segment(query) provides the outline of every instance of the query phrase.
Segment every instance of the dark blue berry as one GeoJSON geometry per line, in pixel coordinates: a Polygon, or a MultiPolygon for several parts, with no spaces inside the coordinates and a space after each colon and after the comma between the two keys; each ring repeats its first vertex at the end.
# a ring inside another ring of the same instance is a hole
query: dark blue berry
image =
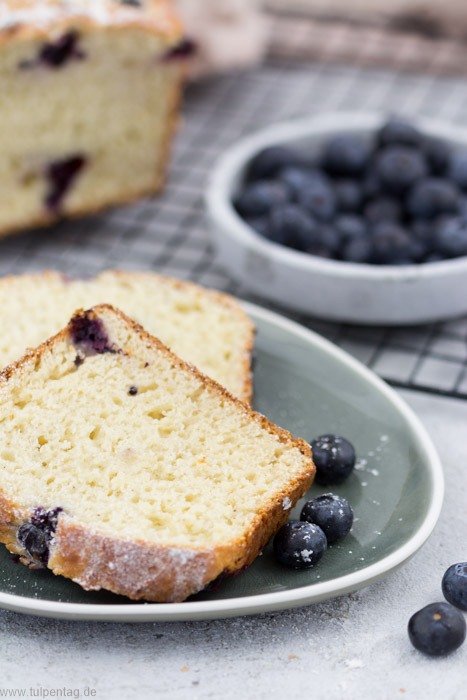
{"type": "Polygon", "coordinates": [[[340,250],[340,257],[343,261],[357,263],[368,263],[371,261],[372,251],[372,245],[370,240],[367,236],[363,238],[352,238],[344,241],[340,250]]]}
{"type": "Polygon", "coordinates": [[[459,188],[464,190],[467,189],[467,153],[453,153],[449,165],[448,176],[459,188]]]}
{"type": "Polygon", "coordinates": [[[425,136],[423,140],[422,149],[426,159],[430,172],[436,176],[442,176],[446,174],[449,164],[451,155],[451,151],[447,142],[439,138],[429,136],[425,136]]]}
{"type": "Polygon", "coordinates": [[[339,234],[342,240],[345,241],[356,238],[362,238],[366,236],[368,232],[366,222],[360,217],[354,214],[344,214],[339,216],[334,220],[333,225],[339,234]]]}
{"type": "Polygon", "coordinates": [[[389,146],[377,154],[375,160],[375,166],[377,170],[382,187],[388,192],[392,194],[401,195],[411,188],[416,182],[427,175],[427,167],[425,159],[422,153],[414,148],[395,145],[397,146],[389,146]]]}
{"type": "Polygon", "coordinates": [[[394,116],[389,118],[387,122],[381,127],[377,135],[377,141],[380,146],[400,145],[418,147],[422,141],[422,135],[414,125],[409,121],[401,117],[394,116]]]}
{"type": "Polygon", "coordinates": [[[348,179],[335,180],[334,187],[338,210],[342,212],[357,212],[362,204],[363,198],[363,191],[360,183],[354,180],[348,179]]]}
{"type": "Polygon", "coordinates": [[[59,210],[62,202],[77,176],[84,167],[86,163],[86,159],[82,155],[77,155],[61,160],[52,162],[48,167],[46,171],[46,176],[49,182],[49,188],[45,199],[45,203],[48,209],[55,212],[59,210]]]}
{"type": "Polygon", "coordinates": [[[368,162],[369,150],[360,138],[350,135],[339,135],[331,138],[325,145],[322,156],[322,167],[333,176],[340,177],[351,177],[360,176],[363,172],[368,162]]]}
{"type": "Polygon", "coordinates": [[[84,59],[84,54],[78,48],[78,33],[71,31],[62,36],[54,42],[44,44],[39,54],[38,62],[46,65],[51,68],[56,69],[60,68],[72,59],[84,59]]]}
{"type": "Polygon", "coordinates": [[[374,163],[368,168],[368,169],[362,181],[362,193],[364,201],[371,200],[378,197],[382,194],[382,185],[377,171],[374,163]]]}
{"type": "Polygon", "coordinates": [[[196,42],[189,38],[185,37],[177,44],[171,48],[163,55],[161,60],[164,62],[174,62],[190,58],[197,53],[198,47],[196,42]]]}
{"type": "Polygon", "coordinates": [[[36,508],[30,520],[19,527],[17,533],[18,540],[27,553],[35,560],[43,564],[47,562],[49,554],[49,545],[57,526],[59,514],[62,512],[62,508],[58,507],[53,509],[36,508]]]}
{"type": "Polygon", "coordinates": [[[445,573],[442,580],[442,588],[443,594],[447,601],[458,608],[467,611],[467,562],[461,562],[450,566],[445,573]]]}
{"type": "Polygon", "coordinates": [[[297,166],[290,166],[283,169],[278,176],[279,181],[287,187],[291,200],[295,202],[299,200],[301,194],[317,183],[320,185],[329,186],[329,179],[323,172],[316,169],[307,169],[297,166]]]}
{"type": "Polygon", "coordinates": [[[465,639],[466,633],[466,624],[463,614],[449,603],[439,602],[428,605],[414,614],[410,619],[408,625],[408,634],[411,642],[415,648],[425,654],[432,656],[446,656],[461,646],[465,639]]]}
{"type": "Polygon", "coordinates": [[[138,390],[136,386],[131,386],[128,391],[128,394],[132,396],[136,395],[138,392],[138,390]]]}
{"type": "Polygon", "coordinates": [[[247,179],[252,180],[273,178],[283,169],[288,166],[297,165],[302,164],[303,160],[300,154],[291,148],[283,146],[271,146],[261,151],[253,157],[249,164],[247,174],[247,179]]]}
{"type": "Polygon", "coordinates": [[[372,252],[372,262],[379,264],[409,264],[412,260],[412,240],[408,232],[397,222],[379,222],[373,229],[371,238],[372,252]]]}
{"type": "Polygon", "coordinates": [[[352,527],[353,521],[353,512],[347,500],[337,495],[331,493],[327,493],[316,497],[305,503],[301,511],[300,520],[312,523],[318,525],[323,531],[326,536],[328,545],[346,536],[352,527]]]}
{"type": "Polygon", "coordinates": [[[417,183],[409,194],[407,202],[407,210],[414,218],[431,219],[443,214],[457,213],[459,202],[459,192],[455,186],[447,180],[440,178],[426,178],[417,183]]]}
{"type": "Polygon", "coordinates": [[[381,196],[371,200],[365,205],[364,211],[364,215],[369,224],[375,224],[382,221],[399,221],[402,214],[402,208],[400,202],[395,198],[387,196],[381,196]]]}
{"type": "Polygon", "coordinates": [[[334,215],[336,211],[336,197],[332,185],[317,180],[299,194],[298,200],[299,204],[311,214],[319,220],[324,221],[329,221],[334,215]]]}
{"type": "Polygon", "coordinates": [[[288,198],[288,191],[284,185],[275,181],[258,181],[246,186],[239,194],[235,200],[234,205],[240,215],[246,218],[260,217],[268,213],[274,206],[287,202],[288,198]]]}
{"type": "Polygon", "coordinates": [[[312,217],[302,208],[295,204],[286,204],[277,207],[272,210],[268,220],[267,238],[273,242],[300,250],[305,250],[311,246],[316,240],[316,226],[312,217]]]}
{"type": "Polygon", "coordinates": [[[327,542],[325,534],[320,527],[307,522],[293,521],[288,521],[276,534],[273,541],[273,548],[276,559],[283,565],[296,569],[307,569],[312,567],[321,559],[327,548],[327,542]]]}
{"type": "Polygon", "coordinates": [[[316,483],[323,485],[330,485],[339,484],[346,480],[350,475],[354,468],[356,457],[353,445],[346,439],[337,435],[327,434],[314,439],[311,444],[313,461],[316,467],[316,483]]]}
{"type": "Polygon", "coordinates": [[[462,217],[455,217],[444,219],[435,227],[433,240],[433,244],[435,251],[440,253],[446,257],[453,258],[467,255],[467,216],[462,217]]]}

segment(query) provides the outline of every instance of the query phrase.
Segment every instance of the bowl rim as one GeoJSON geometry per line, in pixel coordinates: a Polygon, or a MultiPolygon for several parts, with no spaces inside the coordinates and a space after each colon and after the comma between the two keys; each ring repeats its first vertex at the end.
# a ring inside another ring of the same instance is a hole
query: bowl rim
{"type": "MultiPolygon", "coordinates": [[[[379,112],[342,112],[316,114],[309,117],[284,121],[259,130],[237,141],[225,151],[215,164],[205,194],[205,204],[214,224],[220,226],[250,251],[287,267],[336,276],[343,278],[376,281],[406,281],[444,277],[449,274],[467,271],[467,256],[425,263],[402,265],[376,265],[333,260],[304,253],[270,241],[260,235],[240,217],[232,205],[231,194],[235,184],[248,162],[254,155],[267,146],[292,143],[309,138],[324,138],[338,131],[345,132],[367,130],[371,132],[387,120],[391,113],[379,112]]],[[[442,138],[452,143],[463,143],[467,149],[467,130],[442,121],[409,116],[409,120],[420,130],[433,136],[442,138]]]]}

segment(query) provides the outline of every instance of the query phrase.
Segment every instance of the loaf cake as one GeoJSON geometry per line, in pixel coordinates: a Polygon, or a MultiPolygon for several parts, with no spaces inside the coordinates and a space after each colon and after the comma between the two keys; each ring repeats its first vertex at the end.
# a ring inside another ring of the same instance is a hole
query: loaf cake
{"type": "Polygon", "coordinates": [[[62,216],[73,216],[98,210],[111,204],[123,203],[156,190],[161,186],[176,118],[183,70],[182,56],[186,45],[179,22],[169,0],[0,0],[0,235],[19,229],[48,223],[62,216]]]}
{"type": "Polygon", "coordinates": [[[189,282],[182,282],[150,273],[137,272],[107,271],[90,280],[71,280],[58,273],[50,271],[46,273],[4,277],[0,282],[0,369],[22,356],[27,347],[34,347],[63,328],[76,309],[89,307],[102,303],[109,303],[119,308],[139,323],[150,333],[157,336],[175,353],[224,386],[238,398],[250,403],[252,390],[250,364],[254,332],[252,323],[236,301],[228,295],[206,289],[189,282]]]}
{"type": "Polygon", "coordinates": [[[70,578],[87,590],[103,588],[131,598],[162,602],[182,601],[219,577],[235,573],[249,565],[288,516],[289,510],[310,486],[315,472],[309,446],[250,410],[221,387],[178,358],[124,314],[105,304],[84,312],[77,312],[65,329],[0,372],[0,540],[26,564],[44,567],[70,578]]]}

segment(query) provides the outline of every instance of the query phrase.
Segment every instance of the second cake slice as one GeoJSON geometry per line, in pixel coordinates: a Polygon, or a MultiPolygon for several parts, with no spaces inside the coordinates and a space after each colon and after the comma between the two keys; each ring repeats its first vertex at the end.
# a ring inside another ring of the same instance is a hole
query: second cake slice
{"type": "Polygon", "coordinates": [[[66,328],[0,374],[0,540],[32,566],[45,566],[78,582],[85,589],[103,588],[137,599],[177,602],[196,592],[220,575],[234,573],[249,565],[287,518],[290,509],[309,487],[315,474],[309,446],[250,410],[221,387],[173,355],[167,348],[120,312],[105,304],[75,315],[66,328]]]}

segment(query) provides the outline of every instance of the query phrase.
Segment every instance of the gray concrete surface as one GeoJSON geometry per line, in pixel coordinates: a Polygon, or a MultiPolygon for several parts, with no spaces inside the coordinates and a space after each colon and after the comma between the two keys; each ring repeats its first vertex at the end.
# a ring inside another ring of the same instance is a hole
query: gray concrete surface
{"type": "Polygon", "coordinates": [[[227,699],[320,698],[328,700],[383,700],[394,698],[433,700],[455,700],[465,698],[467,644],[445,660],[425,658],[411,647],[405,630],[410,615],[424,605],[441,599],[440,580],[449,564],[467,559],[467,403],[408,392],[401,393],[426,425],[439,451],[445,470],[447,489],[441,519],[427,544],[408,564],[379,583],[355,593],[315,605],[272,614],[207,622],[124,624],[76,622],[37,618],[0,610],[0,641],[1,655],[0,698],[8,690],[25,690],[23,697],[78,697],[112,698],[227,699]],[[64,688],[69,694],[51,694],[64,688]]]}

